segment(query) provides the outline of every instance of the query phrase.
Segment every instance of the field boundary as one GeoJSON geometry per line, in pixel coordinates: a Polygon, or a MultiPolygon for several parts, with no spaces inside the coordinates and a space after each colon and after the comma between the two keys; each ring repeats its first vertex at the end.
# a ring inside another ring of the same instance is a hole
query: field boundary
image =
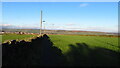
{"type": "Polygon", "coordinates": [[[70,34],[46,34],[49,35],[63,35],[76,36],[94,36],[107,37],[120,37],[120,34],[119,36],[115,35],[82,35],[70,34]]]}
{"type": "Polygon", "coordinates": [[[2,44],[6,43],[10,43],[14,40],[17,42],[24,40],[24,41],[29,42],[33,39],[34,39],[38,36],[33,36],[33,37],[22,39],[19,40],[19,39],[7,40],[3,42],[2,43],[2,44]]]}

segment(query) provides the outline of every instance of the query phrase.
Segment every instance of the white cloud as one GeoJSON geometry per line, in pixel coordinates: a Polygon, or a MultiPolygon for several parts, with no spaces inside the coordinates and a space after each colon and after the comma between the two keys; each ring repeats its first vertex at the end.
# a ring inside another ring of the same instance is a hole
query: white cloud
{"type": "Polygon", "coordinates": [[[116,27],[94,27],[96,26],[92,27],[86,27],[74,26],[66,26],[62,29],[69,30],[77,30],[90,31],[94,31],[107,32],[118,32],[118,28],[116,27]]]}
{"type": "Polygon", "coordinates": [[[0,26],[13,26],[10,24],[0,24],[0,26]]]}
{"type": "Polygon", "coordinates": [[[82,29],[90,31],[95,31],[108,32],[118,32],[118,28],[116,28],[118,27],[114,28],[110,27],[112,28],[108,27],[87,27],[82,29]]]}
{"type": "Polygon", "coordinates": [[[83,3],[79,5],[81,6],[79,7],[85,7],[89,5],[87,3],[83,3]]]}
{"type": "Polygon", "coordinates": [[[21,25],[17,25],[9,24],[0,24],[0,27],[7,28],[33,28],[34,30],[34,28],[38,29],[40,27],[36,26],[32,26],[24,25],[26,26],[21,25]]]}
{"type": "MultiPolygon", "coordinates": [[[[65,30],[77,30],[90,31],[95,31],[108,32],[118,32],[118,27],[101,27],[103,26],[99,27],[96,26],[92,27],[93,26],[89,27],[76,26],[78,25],[74,26],[68,26],[64,25],[66,26],[58,25],[60,26],[56,25],[52,26],[53,25],[49,26],[47,26],[46,24],[45,29],[58,29],[62,30],[60,29],[65,30]]],[[[41,27],[37,26],[30,26],[26,25],[26,26],[19,25],[5,24],[0,24],[0,26],[4,27],[13,28],[24,28],[22,29],[27,28],[34,29],[38,29],[41,27]]],[[[44,30],[44,25],[43,28],[44,30]]]]}
{"type": "Polygon", "coordinates": [[[69,23],[64,25],[68,26],[72,26],[77,24],[74,23],[69,23]]]}

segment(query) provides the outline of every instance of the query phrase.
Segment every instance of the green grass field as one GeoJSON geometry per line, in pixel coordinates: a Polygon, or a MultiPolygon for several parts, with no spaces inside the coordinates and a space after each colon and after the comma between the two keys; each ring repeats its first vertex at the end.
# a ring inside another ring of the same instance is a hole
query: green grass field
{"type": "Polygon", "coordinates": [[[92,64],[96,66],[99,66],[99,64],[103,65],[107,65],[106,66],[110,64],[111,65],[118,65],[118,58],[117,54],[119,53],[120,49],[118,43],[118,38],[116,37],[108,37],[92,36],[79,36],[75,35],[77,36],[73,35],[75,36],[65,35],[49,35],[50,38],[53,43],[53,45],[61,49],[62,53],[66,56],[69,63],[69,66],[80,65],[84,66],[88,65],[86,66],[91,66],[92,64]]]}
{"type": "Polygon", "coordinates": [[[0,44],[2,41],[2,35],[0,35],[0,44]]]}
{"type": "MultiPolygon", "coordinates": [[[[66,57],[67,61],[67,65],[72,66],[80,66],[78,65],[83,66],[87,66],[85,65],[89,66],[93,65],[94,66],[108,65],[112,66],[116,65],[115,66],[119,65],[118,61],[119,59],[118,60],[119,56],[118,58],[119,55],[118,54],[120,50],[120,48],[118,44],[118,37],[110,37],[94,36],[87,36],[71,35],[48,35],[50,40],[53,44],[55,46],[60,49],[64,56],[66,57]]],[[[9,34],[7,35],[3,35],[2,38],[2,42],[4,42],[8,40],[18,39],[21,40],[30,38],[34,36],[37,36],[35,35],[23,35],[9,34]]],[[[37,49],[37,48],[38,47],[34,48],[37,49]]],[[[39,49],[38,50],[39,52],[39,49]]]]}
{"type": "Polygon", "coordinates": [[[76,36],[78,35],[74,36],[72,36],[68,35],[70,36],[64,35],[49,35],[50,38],[54,45],[61,49],[63,52],[63,53],[67,53],[65,52],[69,51],[70,47],[69,49],[69,45],[72,45],[77,46],[77,43],[84,43],[88,45],[88,47],[92,48],[93,50],[95,47],[99,47],[109,49],[115,51],[119,52],[118,51],[119,49],[118,45],[119,47],[118,42],[118,37],[106,37],[92,36],[76,36]]]}
{"type": "MultiPolygon", "coordinates": [[[[70,35],[49,35],[50,38],[54,45],[55,46],[61,49],[63,53],[67,53],[65,52],[69,51],[70,47],[69,49],[69,45],[72,45],[77,46],[77,43],[83,43],[87,44],[90,48],[94,49],[96,47],[100,47],[109,49],[114,51],[118,51],[119,49],[118,41],[118,37],[106,37],[92,36],[84,36],[72,35],[74,36],[70,35]]],[[[5,34],[7,35],[2,35],[2,42],[4,42],[10,40],[15,40],[13,39],[21,40],[30,38],[35,36],[37,35],[24,35],[10,34],[5,34]]]]}
{"type": "Polygon", "coordinates": [[[12,40],[21,40],[28,39],[37,35],[24,35],[12,34],[7,34],[0,36],[1,37],[2,37],[1,41],[3,42],[1,43],[6,42],[12,40]]]}

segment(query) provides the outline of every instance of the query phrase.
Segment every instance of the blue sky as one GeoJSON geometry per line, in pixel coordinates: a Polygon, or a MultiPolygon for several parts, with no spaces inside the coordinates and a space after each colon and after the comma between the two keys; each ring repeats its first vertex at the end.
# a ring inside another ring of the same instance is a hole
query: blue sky
{"type": "Polygon", "coordinates": [[[118,2],[120,0],[0,0],[3,2],[118,2]]]}
{"type": "Polygon", "coordinates": [[[113,32],[117,32],[118,28],[118,3],[116,2],[3,2],[2,6],[3,22],[3,26],[12,25],[19,27],[28,27],[39,28],[40,24],[40,12],[42,9],[43,13],[43,20],[45,20],[45,27],[48,29],[57,29],[74,30],[81,30],[96,31],[113,32]]]}

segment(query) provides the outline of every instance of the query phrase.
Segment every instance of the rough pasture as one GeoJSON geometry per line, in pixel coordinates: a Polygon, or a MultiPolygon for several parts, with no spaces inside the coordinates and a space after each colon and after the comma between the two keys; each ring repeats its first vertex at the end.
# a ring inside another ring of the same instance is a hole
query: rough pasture
{"type": "Polygon", "coordinates": [[[46,36],[46,35],[40,38],[41,37],[38,37],[36,38],[31,40],[30,42],[22,41],[19,42],[13,41],[9,44],[10,43],[4,43],[3,46],[3,65],[6,66],[10,65],[15,66],[51,66],[84,66],[84,67],[88,66],[92,67],[101,66],[105,66],[109,67],[111,66],[118,67],[119,65],[119,58],[120,48],[118,44],[118,37],[93,36],[87,36],[69,35],[50,35],[46,36]],[[9,58],[7,57],[10,56],[9,58]]]}

